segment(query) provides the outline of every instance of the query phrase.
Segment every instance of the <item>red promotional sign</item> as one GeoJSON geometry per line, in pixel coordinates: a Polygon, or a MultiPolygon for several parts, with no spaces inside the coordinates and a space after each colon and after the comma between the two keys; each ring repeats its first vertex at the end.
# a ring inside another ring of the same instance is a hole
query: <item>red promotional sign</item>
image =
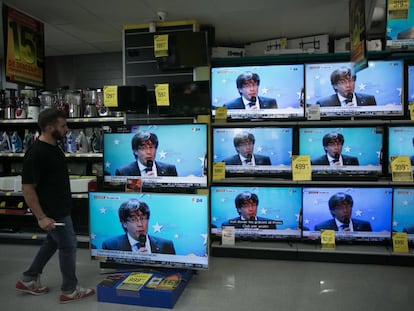
{"type": "Polygon", "coordinates": [[[44,24],[41,22],[27,15],[5,5],[3,5],[3,16],[4,42],[6,55],[5,56],[5,69],[6,81],[38,87],[44,87],[44,24]]]}

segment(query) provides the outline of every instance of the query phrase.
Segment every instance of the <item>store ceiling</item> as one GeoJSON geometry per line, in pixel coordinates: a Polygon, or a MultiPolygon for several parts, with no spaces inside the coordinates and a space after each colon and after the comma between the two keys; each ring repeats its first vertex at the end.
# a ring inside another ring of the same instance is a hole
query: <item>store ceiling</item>
{"type": "MultiPolygon", "coordinates": [[[[166,21],[196,20],[200,25],[212,25],[215,29],[215,45],[228,46],[236,46],[251,42],[283,37],[292,38],[312,35],[325,34],[336,37],[346,36],[349,31],[348,12],[348,0],[292,0],[286,1],[274,0],[142,0],[33,0],[7,0],[2,2],[44,22],[45,28],[45,56],[72,55],[122,51],[122,25],[145,24],[158,20],[158,11],[166,12],[166,21]]],[[[385,0],[366,0],[366,6],[368,34],[376,35],[385,33],[385,0]]],[[[4,44],[2,38],[0,44],[4,44]]]]}

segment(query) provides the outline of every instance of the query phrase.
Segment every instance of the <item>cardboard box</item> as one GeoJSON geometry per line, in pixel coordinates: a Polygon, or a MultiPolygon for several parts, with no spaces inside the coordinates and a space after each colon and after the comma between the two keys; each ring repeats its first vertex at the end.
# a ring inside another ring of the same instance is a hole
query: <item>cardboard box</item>
{"type": "Polygon", "coordinates": [[[245,50],[244,48],[224,47],[213,47],[212,50],[212,57],[215,58],[226,58],[237,57],[241,57],[245,56],[245,50]]]}
{"type": "Polygon", "coordinates": [[[287,44],[287,50],[293,49],[298,50],[303,52],[301,53],[313,53],[317,54],[324,53],[329,53],[329,34],[325,34],[319,35],[297,38],[293,39],[288,39],[287,44]]]}
{"type": "MultiPolygon", "coordinates": [[[[349,37],[344,37],[346,38],[342,38],[334,40],[334,51],[335,53],[348,52],[350,51],[350,42],[349,37]]],[[[376,39],[372,40],[368,40],[367,43],[367,51],[381,51],[382,49],[382,43],[381,39],[376,39]]]]}
{"type": "Polygon", "coordinates": [[[177,274],[177,273],[181,275],[181,281],[175,289],[155,289],[151,277],[138,291],[129,291],[127,295],[123,294],[117,287],[128,277],[130,273],[119,273],[112,276],[108,276],[101,282],[97,286],[97,300],[100,302],[105,302],[123,304],[144,306],[151,307],[168,308],[172,309],[180,296],[186,287],[193,274],[193,270],[171,269],[156,268],[152,269],[146,269],[141,272],[143,272],[152,274],[154,278],[160,280],[166,277],[177,274]]]}
{"type": "Polygon", "coordinates": [[[255,42],[250,43],[245,45],[246,55],[247,56],[258,56],[268,54],[272,52],[278,51],[286,49],[287,43],[287,38],[278,38],[276,39],[271,39],[263,41],[255,42]]]}

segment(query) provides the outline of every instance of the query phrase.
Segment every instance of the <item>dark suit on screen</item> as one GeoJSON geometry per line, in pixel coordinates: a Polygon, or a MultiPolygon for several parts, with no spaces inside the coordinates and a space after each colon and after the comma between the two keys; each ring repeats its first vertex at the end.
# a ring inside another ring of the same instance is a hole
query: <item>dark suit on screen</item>
{"type": "MultiPolygon", "coordinates": [[[[148,236],[150,243],[152,253],[175,254],[174,246],[172,241],[158,237],[153,236],[149,235],[148,236]]],[[[102,244],[103,249],[113,250],[126,251],[132,251],[132,249],[126,234],[122,234],[124,235],[117,236],[104,241],[102,244]]]]}
{"type": "MultiPolygon", "coordinates": [[[[359,162],[357,157],[346,155],[341,154],[343,165],[359,165],[359,162]]],[[[326,154],[316,158],[312,159],[311,162],[312,165],[330,165],[327,155],[326,154]]]]}
{"type": "MultiPolygon", "coordinates": [[[[243,224],[231,224],[231,222],[236,221],[240,221],[242,220],[240,216],[235,218],[227,220],[227,221],[222,223],[222,226],[233,226],[236,228],[242,228],[243,224]]],[[[270,221],[274,222],[274,220],[262,217],[257,216],[256,219],[257,217],[256,221],[270,221]]],[[[272,224],[272,229],[276,229],[276,224],[272,224]]]]}
{"type": "MultiPolygon", "coordinates": [[[[356,231],[372,231],[371,225],[368,221],[360,220],[352,218],[353,230],[356,231]]],[[[338,231],[338,228],[336,224],[335,219],[331,219],[326,221],[319,224],[315,225],[314,229],[315,231],[319,231],[323,229],[329,230],[333,230],[338,231]]]]}
{"type": "MultiPolygon", "coordinates": [[[[376,105],[376,101],[374,96],[366,94],[356,93],[355,94],[357,102],[357,106],[371,106],[376,105]]],[[[341,106],[341,104],[336,93],[332,95],[328,96],[321,99],[315,103],[320,105],[320,107],[326,107],[341,106]]]]}
{"type": "MultiPolygon", "coordinates": [[[[138,166],[137,162],[134,161],[120,168],[116,169],[115,174],[115,175],[120,176],[141,176],[141,173],[138,166]]],[[[155,161],[155,163],[157,171],[157,176],[177,176],[177,174],[176,167],[173,165],[161,162],[155,161]]]]}
{"type": "Polygon", "coordinates": [[[403,232],[405,232],[409,234],[414,234],[414,225],[412,226],[411,226],[403,228],[403,232]]]}
{"type": "MultiPolygon", "coordinates": [[[[271,161],[269,157],[267,156],[258,155],[254,154],[255,165],[271,165],[271,161]]],[[[239,154],[232,156],[223,160],[223,163],[224,161],[226,165],[242,165],[242,164],[239,154]]]]}
{"type": "Polygon", "coordinates": [[[411,165],[414,166],[414,156],[411,156],[410,159],[411,165]]]}
{"type": "MultiPolygon", "coordinates": [[[[274,109],[278,108],[276,100],[272,98],[270,98],[258,96],[259,106],[260,104],[260,109],[274,109]]],[[[245,109],[245,106],[243,102],[242,97],[240,97],[224,105],[228,109],[245,109]]]]}

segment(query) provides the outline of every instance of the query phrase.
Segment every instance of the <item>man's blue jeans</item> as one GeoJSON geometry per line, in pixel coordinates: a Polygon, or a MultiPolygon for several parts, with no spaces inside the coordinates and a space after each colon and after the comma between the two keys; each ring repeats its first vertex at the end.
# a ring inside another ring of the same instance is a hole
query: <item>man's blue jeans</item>
{"type": "Polygon", "coordinates": [[[42,273],[45,266],[58,249],[59,263],[63,281],[60,289],[64,292],[72,292],[77,287],[76,268],[76,262],[77,240],[72,221],[71,216],[67,216],[55,221],[60,222],[64,222],[66,226],[57,226],[52,230],[48,232],[45,240],[38,251],[29,269],[23,273],[23,281],[30,281],[35,279],[42,273]]]}

